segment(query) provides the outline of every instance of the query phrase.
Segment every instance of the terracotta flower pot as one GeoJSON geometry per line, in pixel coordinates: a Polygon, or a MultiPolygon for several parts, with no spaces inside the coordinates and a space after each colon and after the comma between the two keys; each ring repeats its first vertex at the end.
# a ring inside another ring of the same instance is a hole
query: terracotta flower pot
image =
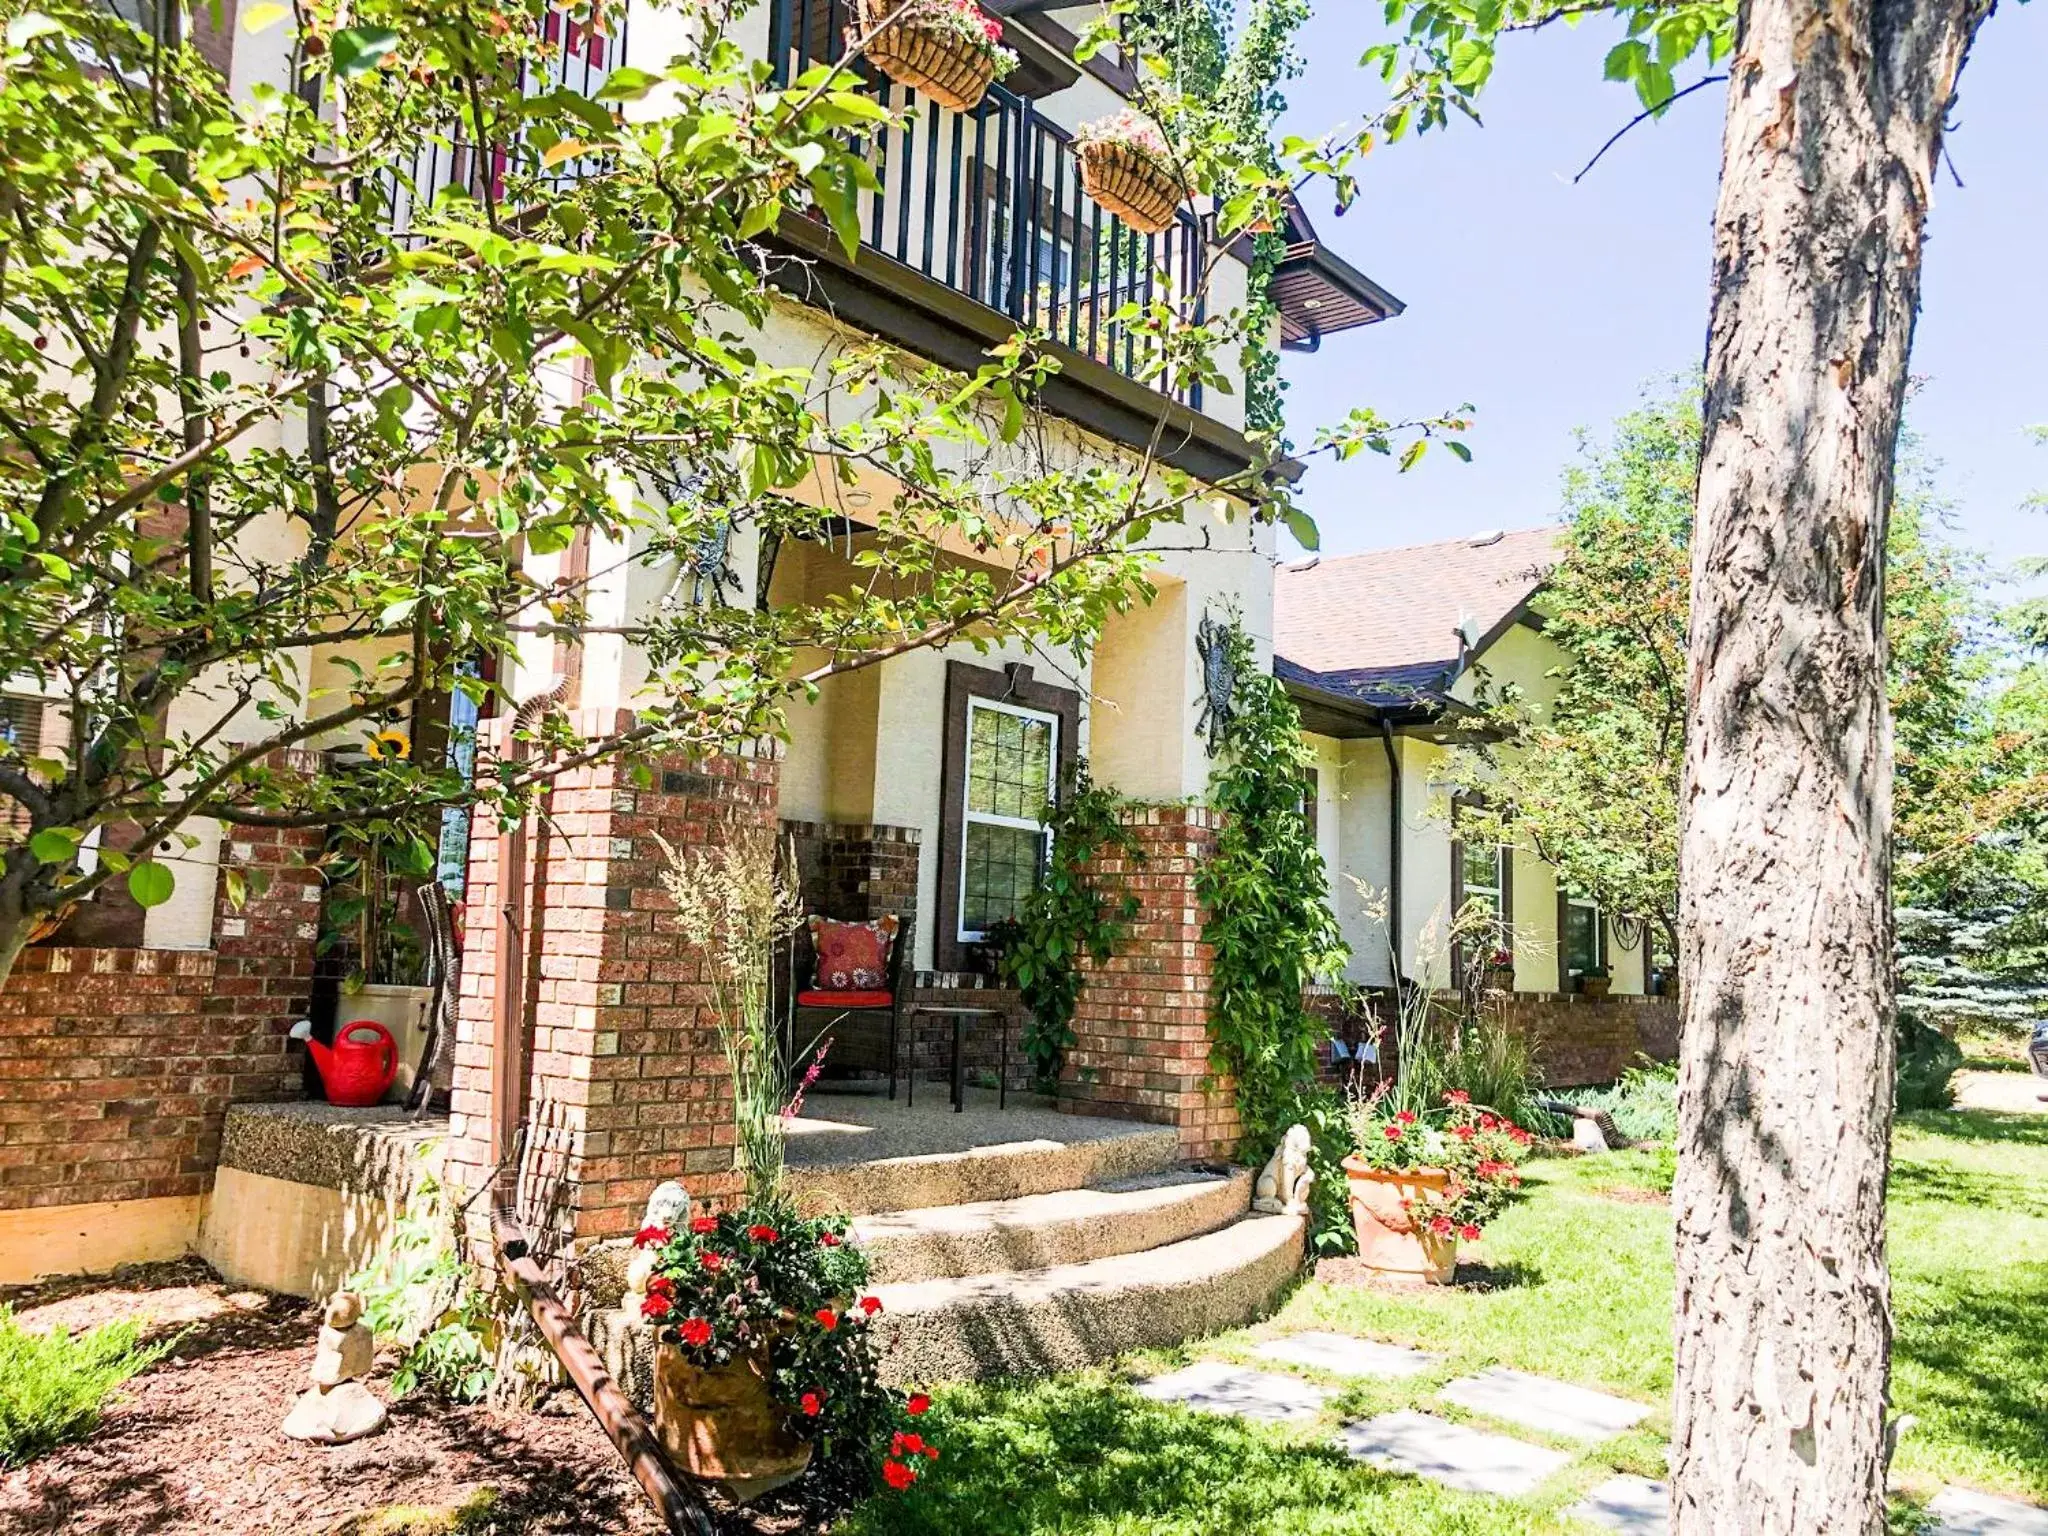
{"type": "Polygon", "coordinates": [[[1605,998],[1610,994],[1611,978],[1603,977],[1584,976],[1580,978],[1580,989],[1583,995],[1592,998],[1605,998]]]}
{"type": "Polygon", "coordinates": [[[1441,1169],[1417,1169],[1395,1172],[1371,1168],[1354,1155],[1343,1160],[1360,1257],[1368,1268],[1385,1273],[1439,1284],[1448,1283],[1455,1274],[1458,1238],[1437,1236],[1412,1221],[1402,1202],[1418,1200],[1428,1193],[1441,1193],[1448,1185],[1449,1175],[1441,1169]]]}
{"type": "MultiPolygon", "coordinates": [[[[891,79],[956,112],[971,112],[978,106],[995,78],[995,59],[954,33],[912,14],[883,29],[871,42],[865,56],[891,79]]],[[[899,8],[900,0],[862,0],[860,15],[862,31],[870,29],[899,8]]]]}
{"type": "Polygon", "coordinates": [[[722,1367],[701,1368],[688,1361],[676,1347],[664,1343],[657,1350],[654,1378],[656,1428],[667,1450],[693,1478],[723,1484],[739,1500],[751,1499],[800,1477],[810,1462],[813,1445],[788,1430],[784,1413],[770,1395],[767,1346],[722,1367]]]}
{"type": "Polygon", "coordinates": [[[1489,991],[1507,993],[1511,993],[1515,990],[1514,983],[1515,972],[1512,966],[1489,966],[1485,973],[1484,988],[1489,991]]]}
{"type": "Polygon", "coordinates": [[[1172,168],[1129,144],[1111,139],[1088,140],[1078,148],[1083,185],[1089,197],[1143,235],[1162,234],[1175,223],[1185,192],[1172,168]]]}

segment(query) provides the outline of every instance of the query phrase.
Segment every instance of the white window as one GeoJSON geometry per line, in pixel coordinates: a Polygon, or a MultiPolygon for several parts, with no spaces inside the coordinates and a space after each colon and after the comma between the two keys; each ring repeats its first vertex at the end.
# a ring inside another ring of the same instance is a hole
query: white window
{"type": "Polygon", "coordinates": [[[1567,972],[1581,975],[1606,971],[1607,951],[1604,918],[1597,902],[1569,895],[1565,903],[1563,945],[1567,972]]]}
{"type": "Polygon", "coordinates": [[[991,700],[969,699],[958,937],[963,942],[980,942],[993,925],[1018,915],[1043,874],[1049,843],[1046,812],[1056,790],[1060,722],[1058,716],[991,700]]]}
{"type": "Polygon", "coordinates": [[[1482,903],[1492,911],[1495,928],[1501,927],[1505,916],[1504,903],[1505,882],[1503,864],[1505,849],[1499,844],[1468,844],[1462,845],[1462,894],[1465,904],[1482,903]]]}

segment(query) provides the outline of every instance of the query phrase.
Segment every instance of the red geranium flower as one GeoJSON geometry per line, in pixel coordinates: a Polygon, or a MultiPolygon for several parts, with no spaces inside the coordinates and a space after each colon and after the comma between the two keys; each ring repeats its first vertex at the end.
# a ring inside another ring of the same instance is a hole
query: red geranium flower
{"type": "Polygon", "coordinates": [[[648,1320],[658,1322],[667,1317],[672,1304],[666,1295],[650,1293],[642,1302],[642,1316],[648,1320]]]}
{"type": "Polygon", "coordinates": [[[904,1451],[913,1454],[925,1454],[926,1446],[921,1437],[913,1432],[901,1437],[904,1451]]]}
{"type": "Polygon", "coordinates": [[[1483,1113],[1479,1119],[1479,1129],[1489,1131],[1498,1129],[1501,1123],[1497,1117],[1490,1113],[1483,1113]]]}
{"type": "Polygon", "coordinates": [[[1453,1134],[1463,1141],[1471,1141],[1477,1134],[1473,1127],[1466,1125],[1459,1125],[1452,1127],[1453,1134]]]}
{"type": "Polygon", "coordinates": [[[927,1395],[921,1393],[911,1395],[906,1402],[905,1407],[907,1412],[913,1416],[921,1416],[929,1410],[932,1404],[931,1398],[927,1395]]]}
{"type": "Polygon", "coordinates": [[[939,1450],[936,1446],[926,1445],[923,1450],[923,1454],[929,1462],[936,1463],[940,1456],[939,1450]]]}
{"type": "Polygon", "coordinates": [[[827,1231],[820,1235],[820,1242],[822,1246],[830,1248],[839,1246],[842,1240],[837,1233],[827,1231]]]}
{"type": "Polygon", "coordinates": [[[802,1395],[800,1402],[802,1412],[809,1416],[817,1416],[822,1410],[823,1400],[820,1394],[816,1392],[807,1392],[802,1395]]]}
{"type": "Polygon", "coordinates": [[[1390,1142],[1400,1140],[1403,1133],[1400,1126],[1390,1124],[1383,1127],[1383,1136],[1390,1142]]]}
{"type": "Polygon", "coordinates": [[[707,1235],[717,1230],[718,1223],[715,1217],[701,1216],[692,1220],[691,1225],[692,1232],[699,1235],[707,1235]]]}
{"type": "Polygon", "coordinates": [[[903,1461],[892,1459],[886,1461],[883,1470],[884,1479],[892,1489],[901,1492],[911,1487],[919,1476],[916,1470],[903,1461]]]}
{"type": "Polygon", "coordinates": [[[1463,1241],[1470,1242],[1478,1241],[1481,1235],[1481,1229],[1475,1224],[1467,1223],[1461,1227],[1459,1235],[1463,1241]]]}
{"type": "Polygon", "coordinates": [[[672,1296],[675,1283],[672,1277],[658,1274],[648,1280],[646,1289],[649,1295],[672,1296]]]}
{"type": "Polygon", "coordinates": [[[772,1243],[779,1239],[780,1234],[774,1227],[758,1224],[749,1227],[746,1232],[749,1238],[759,1242],[772,1243]]]}
{"type": "Polygon", "coordinates": [[[706,1320],[700,1317],[693,1317],[681,1324],[680,1333],[684,1342],[691,1347],[700,1347],[709,1342],[713,1333],[712,1325],[706,1320]]]}
{"type": "Polygon", "coordinates": [[[1415,1112],[1408,1110],[1398,1111],[1395,1117],[1396,1122],[1404,1126],[1416,1123],[1418,1117],[1415,1112]]]}
{"type": "Polygon", "coordinates": [[[670,1240],[671,1234],[669,1227],[658,1225],[649,1225],[640,1229],[635,1236],[634,1245],[639,1248],[664,1244],[670,1240]]]}
{"type": "Polygon", "coordinates": [[[883,1311],[883,1305],[878,1298],[871,1295],[861,1299],[859,1304],[864,1314],[871,1317],[883,1311]]]}
{"type": "Polygon", "coordinates": [[[1446,1215],[1438,1215],[1431,1220],[1430,1225],[1432,1232],[1441,1237],[1447,1237],[1451,1235],[1454,1229],[1453,1224],[1446,1215]]]}
{"type": "Polygon", "coordinates": [[[1465,1105],[1471,1102],[1470,1093],[1460,1090],[1450,1090],[1445,1096],[1447,1103],[1455,1105],[1465,1105]]]}
{"type": "Polygon", "coordinates": [[[830,1308],[821,1308],[814,1315],[816,1321],[828,1332],[835,1330],[838,1325],[839,1319],[838,1314],[830,1308]]]}

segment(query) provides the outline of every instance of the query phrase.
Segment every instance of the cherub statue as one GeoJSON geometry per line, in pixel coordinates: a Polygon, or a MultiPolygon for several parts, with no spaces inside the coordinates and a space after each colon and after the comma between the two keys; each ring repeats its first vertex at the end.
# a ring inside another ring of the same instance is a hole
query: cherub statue
{"type": "Polygon", "coordinates": [[[1285,1134],[1280,1145],[1256,1181],[1252,1206],[1255,1211],[1276,1214],[1301,1214],[1306,1210],[1308,1193],[1315,1176],[1308,1164],[1311,1142],[1310,1133],[1305,1125],[1295,1123],[1285,1134]]]}

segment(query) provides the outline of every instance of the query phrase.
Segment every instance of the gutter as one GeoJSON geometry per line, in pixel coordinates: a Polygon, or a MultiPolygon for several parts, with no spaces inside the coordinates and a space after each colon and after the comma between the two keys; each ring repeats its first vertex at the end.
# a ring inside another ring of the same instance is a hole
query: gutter
{"type": "Polygon", "coordinates": [[[1381,739],[1390,772],[1389,851],[1390,858],[1388,916],[1393,975],[1392,980],[1397,996],[1402,979],[1402,825],[1401,807],[1402,793],[1402,778],[1393,725],[1383,716],[1381,720],[1381,739]]]}

